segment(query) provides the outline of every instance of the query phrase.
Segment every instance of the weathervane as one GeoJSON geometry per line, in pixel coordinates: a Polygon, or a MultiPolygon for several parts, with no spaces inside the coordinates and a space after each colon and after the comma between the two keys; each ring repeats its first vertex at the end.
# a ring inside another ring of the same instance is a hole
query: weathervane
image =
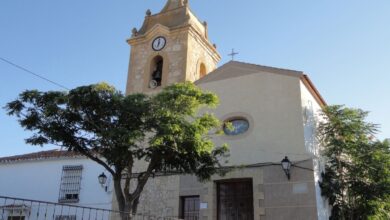
{"type": "Polygon", "coordinates": [[[227,55],[232,57],[232,59],[230,60],[234,61],[234,57],[240,53],[234,51],[234,49],[233,47],[231,54],[229,54],[227,55]]]}

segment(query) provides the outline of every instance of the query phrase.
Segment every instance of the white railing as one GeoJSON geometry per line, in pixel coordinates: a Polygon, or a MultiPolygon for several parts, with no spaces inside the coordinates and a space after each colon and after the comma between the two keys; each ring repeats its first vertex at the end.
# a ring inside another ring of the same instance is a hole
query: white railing
{"type": "Polygon", "coordinates": [[[65,204],[26,199],[0,196],[0,220],[181,220],[176,217],[164,217],[140,214],[134,215],[127,213],[111,210],[87,207],[65,204]]]}

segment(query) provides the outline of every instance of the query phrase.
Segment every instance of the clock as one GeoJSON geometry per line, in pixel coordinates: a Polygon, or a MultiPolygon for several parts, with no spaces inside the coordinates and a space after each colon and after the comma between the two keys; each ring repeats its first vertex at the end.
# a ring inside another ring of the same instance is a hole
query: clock
{"type": "Polygon", "coordinates": [[[157,37],[153,40],[152,45],[153,50],[158,51],[162,50],[165,47],[166,43],[166,39],[164,37],[160,36],[158,37],[157,37]]]}

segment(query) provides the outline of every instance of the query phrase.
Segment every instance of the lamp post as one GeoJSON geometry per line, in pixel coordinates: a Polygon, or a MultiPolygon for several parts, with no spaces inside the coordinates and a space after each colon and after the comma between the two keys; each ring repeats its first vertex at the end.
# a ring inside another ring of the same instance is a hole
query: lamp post
{"type": "Polygon", "coordinates": [[[288,158],[287,155],[281,162],[282,169],[283,169],[288,179],[289,181],[290,179],[290,174],[291,162],[288,158]]]}
{"type": "Polygon", "coordinates": [[[104,173],[104,172],[98,176],[98,180],[101,185],[105,190],[107,192],[108,189],[107,188],[106,181],[107,183],[107,177],[104,173]]]}

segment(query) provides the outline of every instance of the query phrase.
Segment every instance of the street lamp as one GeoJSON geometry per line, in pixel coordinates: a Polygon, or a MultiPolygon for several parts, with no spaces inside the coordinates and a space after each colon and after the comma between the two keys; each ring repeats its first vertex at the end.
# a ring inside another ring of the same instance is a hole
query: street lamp
{"type": "Polygon", "coordinates": [[[104,173],[104,172],[98,176],[98,180],[102,187],[104,187],[104,188],[107,193],[107,187],[106,183],[107,181],[107,177],[104,173]]]}
{"type": "Polygon", "coordinates": [[[290,179],[290,173],[291,163],[287,156],[281,161],[282,168],[284,171],[288,179],[289,181],[290,179]]]}

